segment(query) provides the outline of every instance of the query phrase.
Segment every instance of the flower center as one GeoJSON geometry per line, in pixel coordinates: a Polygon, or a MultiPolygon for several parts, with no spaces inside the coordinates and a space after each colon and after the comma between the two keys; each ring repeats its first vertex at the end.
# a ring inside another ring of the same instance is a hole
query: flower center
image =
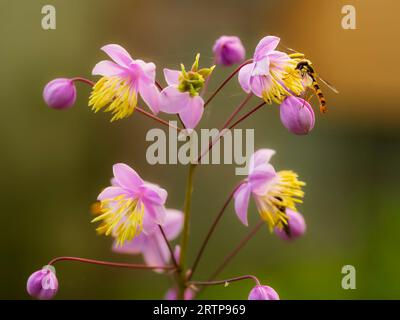
{"type": "Polygon", "coordinates": [[[296,211],[296,203],[301,203],[304,193],[301,188],[306,184],[298,180],[298,176],[294,171],[279,171],[275,180],[264,195],[256,198],[256,202],[259,213],[262,219],[266,221],[271,231],[272,231],[275,226],[281,229],[287,225],[288,218],[286,215],[286,208],[296,211]]]}
{"type": "Polygon", "coordinates": [[[204,85],[205,81],[204,77],[200,74],[197,72],[190,71],[188,72],[182,72],[179,78],[179,81],[178,90],[182,92],[189,92],[191,96],[195,96],[199,94],[204,85]]]}
{"type": "Polygon", "coordinates": [[[181,72],[179,78],[178,90],[182,92],[189,92],[191,96],[195,96],[199,95],[200,91],[204,86],[206,78],[211,74],[215,66],[208,68],[203,68],[199,70],[198,65],[199,67],[199,62],[200,54],[197,54],[191,70],[187,72],[184,65],[181,63],[181,72]]]}
{"type": "Polygon", "coordinates": [[[107,199],[100,202],[101,212],[99,216],[91,221],[94,222],[103,221],[96,230],[101,234],[110,235],[114,236],[117,240],[117,245],[121,245],[126,241],[132,240],[136,236],[140,234],[143,228],[144,206],[138,199],[127,198],[126,196],[122,195],[112,199],[107,199]]]}
{"type": "Polygon", "coordinates": [[[129,77],[111,76],[113,77],[102,77],[94,86],[89,99],[89,106],[96,112],[108,105],[108,106],[104,111],[113,113],[112,121],[125,118],[132,114],[137,104],[137,93],[129,77]]]}
{"type": "Polygon", "coordinates": [[[288,96],[294,95],[297,96],[301,94],[304,90],[304,88],[301,75],[298,70],[295,69],[298,61],[298,59],[290,58],[286,63],[285,61],[285,66],[278,66],[271,62],[269,71],[270,75],[264,78],[264,87],[262,93],[263,98],[269,105],[273,102],[280,104],[288,96]]]}

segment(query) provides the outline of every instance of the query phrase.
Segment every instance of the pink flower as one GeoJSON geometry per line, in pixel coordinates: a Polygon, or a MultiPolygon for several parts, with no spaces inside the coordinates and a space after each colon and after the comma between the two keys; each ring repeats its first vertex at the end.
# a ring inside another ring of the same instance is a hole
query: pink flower
{"type": "Polygon", "coordinates": [[[26,288],[29,295],[38,299],[43,300],[48,300],[53,298],[56,294],[58,290],[58,281],[56,276],[54,266],[45,266],[40,270],[33,273],[28,279],[26,288]]]}
{"type": "Polygon", "coordinates": [[[310,104],[305,100],[301,98],[292,96],[287,96],[284,100],[280,106],[280,116],[282,124],[291,132],[297,135],[304,135],[309,133],[313,129],[315,122],[315,115],[313,110],[310,104]]]}
{"type": "Polygon", "coordinates": [[[267,103],[271,104],[272,102],[281,103],[286,96],[294,94],[299,95],[304,89],[302,83],[302,78],[299,72],[295,68],[297,63],[295,59],[291,59],[286,53],[275,50],[281,39],[273,36],[267,36],[262,39],[257,46],[253,58],[253,63],[246,65],[240,70],[238,78],[240,84],[243,90],[247,93],[251,92],[257,96],[264,99],[267,103]]]}
{"type": "Polygon", "coordinates": [[[259,213],[262,219],[266,221],[271,231],[276,227],[280,229],[287,225],[286,208],[295,210],[297,202],[302,202],[301,198],[305,195],[301,188],[305,184],[297,179],[297,174],[291,171],[282,171],[276,172],[274,168],[269,162],[275,151],[270,149],[260,149],[253,154],[249,163],[249,174],[247,178],[234,193],[234,202],[236,214],[242,223],[247,226],[248,224],[247,214],[250,197],[252,195],[254,199],[259,213]]]}
{"type": "Polygon", "coordinates": [[[45,87],[43,93],[43,98],[48,106],[54,109],[67,109],[74,105],[76,98],[77,93],[76,92],[76,88],[72,79],[61,78],[57,78],[49,82],[45,87]]]}
{"type": "Polygon", "coordinates": [[[120,163],[113,166],[114,179],[113,180],[113,185],[104,189],[97,198],[100,202],[100,215],[91,222],[102,221],[101,225],[97,228],[98,232],[107,235],[111,235],[115,237],[118,245],[122,245],[126,241],[132,240],[136,236],[140,234],[143,229],[144,234],[149,234],[153,232],[157,224],[164,224],[165,210],[164,206],[167,196],[167,191],[156,185],[143,181],[141,177],[131,168],[125,164],[120,163]]]}
{"type": "Polygon", "coordinates": [[[158,113],[159,109],[160,99],[159,92],[155,84],[156,67],[154,63],[146,63],[141,60],[134,60],[125,49],[116,44],[110,44],[101,48],[104,52],[108,54],[113,61],[104,60],[96,64],[92,71],[92,75],[99,75],[103,76],[95,85],[89,100],[89,105],[96,112],[108,105],[109,105],[105,110],[113,113],[112,121],[130,116],[137,105],[138,93],[148,106],[149,106],[153,113],[158,113]]]}
{"type": "MultiPolygon", "coordinates": [[[[126,254],[137,254],[141,253],[147,265],[160,266],[168,265],[171,257],[169,249],[165,241],[159,228],[155,228],[151,233],[146,234],[142,233],[133,239],[125,242],[121,247],[116,241],[113,246],[113,251],[126,254]]],[[[181,211],[170,209],[166,209],[166,214],[163,225],[163,229],[167,239],[171,241],[178,237],[183,227],[183,214],[181,211]]]]}
{"type": "Polygon", "coordinates": [[[199,94],[204,85],[206,79],[211,73],[214,67],[208,68],[198,69],[199,54],[198,54],[191,70],[187,72],[182,64],[182,71],[168,69],[164,69],[164,75],[168,86],[162,90],[161,97],[160,110],[167,113],[179,115],[187,129],[194,129],[201,119],[204,109],[204,100],[199,94]]]}
{"type": "Polygon", "coordinates": [[[213,47],[213,52],[215,56],[216,62],[217,64],[222,65],[229,66],[243,61],[245,57],[245,49],[241,41],[238,37],[234,36],[222,36],[217,39],[213,47]]]}
{"type": "Polygon", "coordinates": [[[280,299],[278,293],[272,288],[268,286],[262,285],[258,285],[253,288],[249,294],[248,299],[249,300],[278,300],[280,299]]]}
{"type": "Polygon", "coordinates": [[[288,223],[286,228],[284,229],[275,228],[274,230],[276,235],[283,240],[289,241],[294,240],[302,236],[306,231],[306,224],[303,216],[299,213],[290,209],[286,209],[286,214],[288,219],[288,223]]]}

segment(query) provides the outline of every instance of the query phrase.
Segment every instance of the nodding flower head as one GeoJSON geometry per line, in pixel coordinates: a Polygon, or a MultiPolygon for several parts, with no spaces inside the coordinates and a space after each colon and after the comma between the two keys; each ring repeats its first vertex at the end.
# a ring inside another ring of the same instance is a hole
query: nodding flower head
{"type": "Polygon", "coordinates": [[[58,282],[55,271],[54,267],[50,265],[46,265],[42,269],[35,272],[28,278],[27,285],[27,291],[29,295],[35,298],[42,300],[48,300],[53,298],[56,294],[58,290],[58,282]]]}
{"type": "Polygon", "coordinates": [[[286,225],[283,229],[275,228],[274,230],[276,235],[283,240],[289,241],[294,240],[302,236],[306,231],[306,224],[303,216],[299,213],[288,208],[287,207],[286,212],[286,213],[288,221],[287,226],[286,225]]]}
{"type": "Polygon", "coordinates": [[[287,96],[280,106],[280,116],[282,124],[292,133],[298,135],[304,135],[309,133],[313,129],[315,122],[315,115],[313,110],[309,102],[301,98],[293,96],[287,96]]]}
{"type": "Polygon", "coordinates": [[[250,292],[248,298],[248,300],[280,300],[278,293],[272,288],[268,286],[262,285],[256,285],[250,292]]]}
{"type": "Polygon", "coordinates": [[[119,119],[125,118],[132,114],[137,104],[139,94],[155,115],[159,110],[159,103],[160,101],[159,92],[155,84],[155,79],[156,67],[154,63],[146,63],[141,60],[134,60],[125,49],[118,45],[114,44],[110,44],[101,48],[104,52],[108,54],[113,61],[104,60],[96,64],[92,72],[95,75],[101,75],[102,77],[94,86],[89,101],[89,106],[96,112],[107,106],[104,111],[113,113],[112,121],[119,119]]]}
{"type": "Polygon", "coordinates": [[[247,94],[251,92],[257,96],[264,99],[269,105],[273,102],[280,104],[286,96],[293,95],[300,95],[304,90],[301,76],[296,67],[299,59],[292,59],[290,56],[283,52],[275,50],[281,39],[273,36],[267,36],[262,39],[257,46],[253,58],[253,62],[241,68],[238,78],[242,88],[247,94]]]}
{"type": "Polygon", "coordinates": [[[301,188],[305,183],[298,180],[297,174],[292,171],[281,171],[277,172],[269,162],[270,158],[275,154],[275,151],[270,149],[260,149],[251,156],[249,167],[249,174],[247,179],[239,186],[234,195],[235,205],[235,210],[238,217],[244,225],[248,226],[247,213],[250,195],[252,195],[256,204],[259,213],[262,219],[268,223],[271,233],[275,227],[281,229],[285,227],[288,222],[288,218],[286,214],[286,208],[296,210],[296,203],[301,203],[304,193],[301,188]]]}
{"type": "Polygon", "coordinates": [[[139,235],[142,231],[147,234],[153,232],[157,224],[164,224],[165,210],[164,206],[167,196],[167,191],[153,184],[143,181],[139,175],[131,168],[128,165],[120,163],[113,166],[114,179],[113,180],[113,185],[104,189],[97,198],[100,202],[99,214],[92,222],[102,221],[97,230],[100,234],[111,235],[116,238],[116,244],[121,246],[126,241],[130,240],[139,235]]]}
{"type": "Polygon", "coordinates": [[[187,129],[194,129],[201,119],[204,109],[204,101],[200,95],[200,93],[204,86],[206,78],[211,74],[215,66],[199,69],[199,61],[200,55],[198,54],[190,71],[186,71],[185,66],[181,64],[181,70],[176,70],[164,69],[164,75],[167,82],[168,86],[162,90],[161,97],[160,110],[167,113],[179,115],[187,129]]]}
{"type": "Polygon", "coordinates": [[[45,87],[43,93],[43,98],[48,106],[54,109],[67,109],[73,106],[76,100],[76,88],[73,79],[62,78],[58,78],[49,82],[45,87]]]}
{"type": "Polygon", "coordinates": [[[218,65],[228,66],[239,63],[243,61],[245,57],[245,49],[239,37],[233,36],[222,36],[217,39],[213,47],[213,51],[215,56],[215,60],[218,65]]]}

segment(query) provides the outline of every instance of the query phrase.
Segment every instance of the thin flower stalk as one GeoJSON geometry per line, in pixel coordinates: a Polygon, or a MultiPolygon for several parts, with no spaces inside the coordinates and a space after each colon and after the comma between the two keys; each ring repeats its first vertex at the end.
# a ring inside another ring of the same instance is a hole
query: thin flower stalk
{"type": "Polygon", "coordinates": [[[160,225],[159,224],[159,229],[166,244],[167,244],[169,252],[170,252],[171,258],[172,261],[177,271],[178,270],[179,272],[179,265],[176,259],[175,255],[173,251],[170,243],[168,239],[162,226],[160,225]]]}
{"type": "MultiPolygon", "coordinates": [[[[136,107],[135,110],[144,115],[152,119],[165,126],[171,127],[173,129],[179,131],[183,130],[182,129],[173,125],[169,122],[158,117],[158,116],[151,114],[153,113],[148,112],[143,109],[139,107],[136,107]]],[[[76,77],[71,79],[71,80],[80,82],[85,83],[93,87],[96,83],[88,79],[81,77],[76,77]]],[[[161,87],[162,88],[160,84],[156,81],[157,86],[161,87]]]]}
{"type": "Polygon", "coordinates": [[[73,261],[83,263],[98,265],[104,266],[121,268],[136,269],[147,269],[151,270],[155,269],[172,270],[176,268],[173,266],[152,266],[141,264],[136,264],[122,263],[112,262],[100,260],[91,259],[76,257],[64,256],[62,257],[58,257],[51,260],[48,264],[49,265],[53,265],[58,262],[65,261],[73,261]]]}
{"type": "Polygon", "coordinates": [[[250,59],[244,62],[231,73],[218,87],[213,93],[206,101],[204,105],[204,109],[214,98],[223,88],[243,67],[253,62],[253,61],[254,60],[250,59]]]}
{"type": "Polygon", "coordinates": [[[248,243],[249,239],[250,241],[265,224],[261,219],[251,230],[238,244],[230,253],[226,255],[222,262],[217,268],[214,272],[209,278],[210,281],[215,279],[223,270],[229,263],[244,247],[247,243],[248,243]]]}
{"type": "Polygon", "coordinates": [[[179,295],[183,300],[184,290],[185,290],[186,276],[185,272],[187,251],[190,229],[190,213],[192,196],[193,188],[193,182],[194,174],[196,166],[190,164],[189,167],[185,194],[184,211],[184,221],[183,234],[181,244],[181,249],[179,265],[181,269],[181,282],[179,288],[179,295]]]}
{"type": "Polygon", "coordinates": [[[241,183],[239,183],[230,194],[222,207],[216,216],[199,250],[197,254],[189,275],[188,280],[190,280],[193,276],[197,268],[198,264],[207,245],[214,231],[231,201],[237,189],[240,187],[241,183]]]}
{"type": "Polygon", "coordinates": [[[257,277],[256,277],[252,275],[242,275],[244,276],[240,276],[226,279],[222,280],[212,281],[191,281],[190,280],[189,285],[194,286],[202,286],[219,285],[223,285],[228,286],[231,282],[235,282],[249,279],[254,281],[257,285],[261,285],[261,284],[257,277]]]}

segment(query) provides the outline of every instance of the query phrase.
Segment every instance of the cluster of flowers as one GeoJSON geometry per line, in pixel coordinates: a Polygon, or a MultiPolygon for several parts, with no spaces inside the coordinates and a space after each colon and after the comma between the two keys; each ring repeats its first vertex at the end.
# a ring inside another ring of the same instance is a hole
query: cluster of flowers
{"type": "MultiPolygon", "coordinates": [[[[70,257],[55,258],[45,267],[31,275],[27,283],[27,291],[31,296],[41,299],[52,299],[59,288],[53,264],[58,261],[71,260],[90,263],[152,270],[159,273],[171,270],[177,284],[167,292],[166,299],[193,299],[201,287],[216,284],[222,284],[245,279],[253,279],[257,285],[251,290],[248,298],[252,300],[277,300],[279,296],[272,287],[261,285],[257,278],[249,275],[213,282],[216,274],[207,281],[191,281],[192,277],[206,245],[220,218],[231,200],[234,200],[234,206],[237,217],[246,227],[249,201],[253,198],[262,221],[266,223],[271,231],[284,240],[293,240],[304,234],[306,227],[304,219],[295,206],[302,201],[304,182],[299,181],[296,173],[290,170],[276,171],[269,161],[276,151],[269,149],[259,149],[250,158],[249,175],[237,185],[220,211],[207,236],[192,267],[186,269],[186,258],[192,178],[196,164],[190,164],[184,211],[166,208],[168,192],[160,186],[144,181],[135,170],[123,163],[114,164],[111,185],[100,193],[92,210],[96,215],[92,222],[100,222],[97,232],[114,238],[113,250],[118,253],[143,255],[145,265],[133,265],[70,257]],[[182,242],[174,248],[169,243],[180,235],[183,229],[182,242]]],[[[205,107],[230,79],[237,73],[239,83],[248,96],[231,117],[230,122],[253,95],[263,99],[262,105],[276,103],[280,105],[281,122],[293,134],[306,134],[312,130],[315,120],[314,112],[309,103],[299,96],[308,88],[302,76],[296,68],[298,61],[286,53],[277,50],[280,39],[273,36],[264,37],[256,47],[253,58],[245,61],[245,50],[239,38],[234,36],[222,36],[216,42],[213,48],[215,64],[223,66],[241,64],[205,102],[203,97],[215,66],[199,69],[199,54],[189,71],[182,64],[180,70],[164,69],[164,76],[168,86],[164,88],[156,81],[156,64],[133,59],[125,49],[115,44],[106,45],[102,49],[112,60],[100,61],[94,68],[91,74],[102,76],[96,83],[79,77],[69,79],[61,78],[48,82],[42,94],[47,105],[55,109],[66,109],[74,105],[76,98],[75,82],[80,81],[92,86],[89,104],[95,112],[102,110],[112,113],[112,121],[128,117],[136,110],[160,123],[170,125],[156,115],[160,112],[178,115],[184,129],[194,129],[200,121],[205,107]],[[139,96],[152,112],[147,112],[137,106],[139,96]]]]}

